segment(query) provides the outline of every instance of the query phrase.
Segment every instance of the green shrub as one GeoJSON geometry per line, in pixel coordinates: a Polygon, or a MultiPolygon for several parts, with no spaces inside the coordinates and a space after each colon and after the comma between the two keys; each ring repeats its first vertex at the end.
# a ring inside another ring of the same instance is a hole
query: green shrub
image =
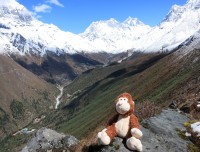
{"type": "Polygon", "coordinates": [[[200,152],[200,151],[199,147],[198,147],[193,144],[188,144],[188,151],[191,152],[200,152]]]}
{"type": "Polygon", "coordinates": [[[24,114],[24,110],[25,112],[24,108],[23,103],[19,101],[15,100],[14,99],[10,105],[10,110],[11,108],[13,118],[17,119],[22,117],[24,114]]]}
{"type": "Polygon", "coordinates": [[[181,131],[180,129],[176,128],[176,133],[177,131],[178,136],[184,140],[189,140],[187,136],[185,135],[186,131],[181,131]]]}
{"type": "Polygon", "coordinates": [[[0,109],[0,127],[3,127],[9,120],[9,116],[1,107],[0,109]]]}

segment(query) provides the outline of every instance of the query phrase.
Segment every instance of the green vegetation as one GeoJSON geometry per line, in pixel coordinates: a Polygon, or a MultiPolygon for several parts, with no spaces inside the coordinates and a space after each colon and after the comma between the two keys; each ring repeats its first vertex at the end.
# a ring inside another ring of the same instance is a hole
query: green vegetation
{"type": "MultiPolygon", "coordinates": [[[[181,86],[191,78],[194,74],[200,65],[198,64],[194,65],[191,69],[189,65],[183,67],[181,62],[176,62],[176,64],[168,60],[176,60],[176,56],[170,55],[165,57],[156,55],[149,55],[144,58],[140,57],[134,62],[127,62],[129,67],[124,67],[122,66],[113,73],[106,77],[104,72],[104,77],[97,82],[87,86],[82,91],[79,97],[75,99],[66,106],[62,111],[64,115],[60,120],[56,122],[56,128],[60,131],[67,133],[70,133],[78,138],[83,138],[89,134],[102,123],[106,123],[115,113],[114,102],[118,95],[124,92],[129,92],[133,97],[136,103],[136,110],[139,104],[147,100],[151,103],[153,102],[158,108],[154,109],[152,115],[146,116],[149,117],[156,113],[155,111],[159,111],[168,99],[171,99],[170,94],[181,86]],[[121,69],[126,68],[125,72],[115,78],[117,71],[121,71],[121,69]]],[[[87,73],[88,78],[89,78],[93,81],[92,76],[95,80],[95,76],[100,76],[95,74],[96,69],[91,72],[87,73]]],[[[144,116],[139,114],[138,116],[141,121],[144,116]]],[[[85,82],[86,77],[85,75],[84,79],[78,80],[77,81],[81,81],[85,82]]],[[[72,84],[77,84],[75,79],[72,84]]],[[[68,87],[67,92],[70,90],[71,86],[68,87]]],[[[147,106],[147,110],[153,107],[147,106]]],[[[106,67],[108,71],[110,67],[106,67]]],[[[87,78],[86,82],[90,81],[87,78]]],[[[77,88],[73,90],[75,90],[79,87],[75,85],[77,88]]],[[[57,115],[58,119],[60,117],[57,115]]],[[[148,125],[145,127],[148,128],[148,125]]]]}
{"type": "Polygon", "coordinates": [[[191,152],[200,152],[200,151],[199,147],[198,147],[193,144],[188,144],[188,151],[191,152]]]}
{"type": "Polygon", "coordinates": [[[115,150],[119,150],[120,146],[119,144],[115,144],[114,146],[115,150]]]}
{"type": "MultiPolygon", "coordinates": [[[[90,90],[82,93],[82,97],[76,100],[72,101],[69,109],[75,109],[70,113],[66,114],[68,118],[68,121],[64,121],[57,123],[57,129],[60,131],[65,132],[69,132],[79,138],[81,138],[85,136],[95,129],[97,126],[103,122],[106,122],[110,119],[107,117],[111,117],[114,115],[115,111],[114,102],[117,96],[122,93],[127,91],[127,90],[132,90],[132,88],[134,84],[132,83],[134,79],[136,79],[139,74],[138,72],[137,74],[138,69],[146,69],[144,65],[142,63],[142,67],[139,63],[138,67],[132,66],[133,67],[132,71],[130,67],[127,71],[130,71],[130,75],[129,72],[122,75],[116,78],[114,77],[109,77],[100,81],[90,90]]],[[[131,92],[133,91],[128,91],[128,92],[132,93],[133,97],[134,96],[136,95],[131,92]]]]}
{"type": "Polygon", "coordinates": [[[42,92],[43,98],[43,99],[48,101],[49,99],[50,101],[49,96],[49,94],[46,90],[42,92]]]}
{"type": "Polygon", "coordinates": [[[94,96],[90,98],[90,101],[94,101],[96,102],[92,102],[86,105],[85,108],[79,109],[81,110],[77,112],[75,117],[67,122],[62,123],[64,124],[59,125],[59,130],[65,132],[69,132],[77,137],[82,137],[86,135],[91,131],[95,129],[102,121],[107,119],[109,111],[111,117],[114,112],[114,107],[113,109],[114,103],[114,99],[115,99],[117,94],[121,93],[121,91],[119,89],[116,93],[112,92],[113,93],[105,92],[94,94],[94,96]],[[113,106],[110,105],[112,105],[113,103],[113,106]]]}
{"type": "Polygon", "coordinates": [[[185,130],[191,134],[191,137],[189,138],[190,140],[193,144],[189,144],[188,147],[189,151],[192,152],[200,152],[200,138],[196,135],[198,134],[194,132],[193,131],[191,127],[191,123],[192,124],[198,121],[195,120],[191,120],[189,121],[184,123],[183,126],[187,129],[185,130]],[[197,151],[198,149],[199,151],[197,151]]]}
{"type": "Polygon", "coordinates": [[[146,122],[141,122],[141,124],[144,128],[149,129],[150,127],[148,123],[146,122]]]}
{"type": "MultiPolygon", "coordinates": [[[[46,91],[40,93],[40,97],[38,100],[28,99],[26,100],[30,102],[25,103],[15,100],[11,103],[10,108],[14,118],[19,118],[24,115],[24,109],[31,109],[27,107],[31,104],[32,110],[38,114],[45,114],[46,118],[40,123],[35,125],[31,124],[29,125],[34,127],[48,126],[55,128],[61,132],[68,133],[73,135],[80,139],[85,137],[101,126],[104,126],[115,113],[115,100],[118,95],[124,92],[127,92],[131,94],[136,104],[136,109],[139,109],[140,113],[136,112],[143,126],[148,129],[149,127],[148,123],[143,122],[142,119],[150,117],[156,114],[168,100],[172,99],[171,93],[172,94],[181,87],[182,87],[190,81],[192,81],[191,77],[198,75],[198,70],[200,66],[199,62],[192,64],[192,69],[190,64],[185,63],[184,58],[178,62],[174,62],[177,57],[172,54],[168,55],[150,54],[144,54],[133,60],[134,61],[128,60],[120,64],[99,68],[89,71],[78,77],[64,90],[64,94],[62,98],[66,103],[62,102],[63,106],[60,110],[54,110],[44,113],[52,103],[46,102],[50,97],[46,91]],[[72,95],[69,97],[66,95],[68,94],[72,95]]],[[[3,146],[7,142],[14,143],[15,146],[22,144],[23,142],[20,137],[9,137],[1,142],[0,143],[0,152],[10,147],[3,146]],[[18,142],[14,140],[20,140],[18,142]]],[[[10,120],[0,108],[0,119],[3,122],[10,120]]],[[[182,138],[186,138],[183,131],[177,130],[178,135],[182,138]]],[[[194,146],[189,145],[189,149],[195,149],[194,146]]],[[[119,145],[116,145],[115,150],[119,149],[119,145]]],[[[190,124],[185,123],[186,128],[190,124]]]]}
{"type": "Polygon", "coordinates": [[[33,100],[32,102],[32,106],[36,111],[37,112],[39,113],[40,111],[39,101],[37,100],[33,100]]]}
{"type": "Polygon", "coordinates": [[[191,124],[195,123],[197,121],[193,120],[191,120],[186,122],[182,125],[187,129],[191,128],[191,124]]]}
{"type": "Polygon", "coordinates": [[[24,114],[25,110],[22,102],[15,100],[14,99],[10,105],[10,110],[11,108],[13,118],[17,119],[21,118],[24,114]]]}
{"type": "Polygon", "coordinates": [[[182,73],[174,75],[174,76],[166,81],[163,81],[162,84],[157,87],[152,94],[148,96],[149,99],[155,101],[161,98],[162,97],[167,96],[170,91],[175,89],[176,86],[180,84],[184,81],[188,79],[191,75],[192,71],[191,71],[187,69],[182,72],[182,73]]]}
{"type": "Polygon", "coordinates": [[[3,128],[9,120],[9,116],[0,106],[0,128],[3,128]]]}
{"type": "Polygon", "coordinates": [[[180,129],[176,128],[176,131],[180,138],[184,140],[189,140],[187,136],[185,135],[186,131],[181,131],[180,129]]]}
{"type": "Polygon", "coordinates": [[[31,138],[31,135],[25,135],[21,134],[21,135],[12,136],[10,135],[0,141],[0,152],[12,152],[15,150],[13,149],[24,144],[31,138]]]}

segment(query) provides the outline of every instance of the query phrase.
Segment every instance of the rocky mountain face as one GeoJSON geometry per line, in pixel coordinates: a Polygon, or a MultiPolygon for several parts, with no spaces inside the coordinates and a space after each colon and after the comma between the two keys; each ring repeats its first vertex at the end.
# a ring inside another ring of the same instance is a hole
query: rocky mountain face
{"type": "Polygon", "coordinates": [[[86,55],[82,54],[63,54],[58,56],[52,52],[48,52],[47,54],[42,57],[40,56],[35,55],[27,56],[11,55],[12,58],[19,64],[26,69],[37,75],[48,82],[55,84],[61,84],[63,85],[68,83],[83,72],[96,67],[103,66],[104,63],[92,59],[86,55]]]}

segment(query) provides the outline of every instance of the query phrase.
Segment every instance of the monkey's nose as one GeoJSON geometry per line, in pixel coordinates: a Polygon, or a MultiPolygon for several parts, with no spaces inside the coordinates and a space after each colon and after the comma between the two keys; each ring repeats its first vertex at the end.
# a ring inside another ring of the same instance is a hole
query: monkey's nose
{"type": "Polygon", "coordinates": [[[123,105],[121,104],[123,103],[118,103],[119,106],[123,105]]]}

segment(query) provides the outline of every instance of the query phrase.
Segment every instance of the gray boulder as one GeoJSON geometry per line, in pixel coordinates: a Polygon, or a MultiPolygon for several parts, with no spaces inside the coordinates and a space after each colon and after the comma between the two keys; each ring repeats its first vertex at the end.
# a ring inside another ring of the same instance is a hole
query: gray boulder
{"type": "MultiPolygon", "coordinates": [[[[180,114],[177,110],[169,109],[168,110],[164,110],[158,115],[142,121],[141,125],[141,129],[143,133],[143,136],[141,141],[143,145],[143,152],[187,152],[187,144],[191,142],[184,140],[178,136],[178,130],[182,131],[186,129],[183,127],[183,123],[189,120],[186,116],[187,115],[180,114]]],[[[98,146],[96,145],[90,146],[88,151],[93,152],[131,152],[127,148],[124,140],[116,136],[113,141],[109,146],[98,146]]]]}
{"type": "Polygon", "coordinates": [[[43,152],[57,150],[65,150],[70,151],[70,148],[78,144],[79,141],[74,137],[69,135],[61,134],[53,130],[46,128],[42,128],[38,130],[34,138],[31,139],[28,143],[22,150],[21,152],[43,152]]]}
{"type": "Polygon", "coordinates": [[[163,110],[161,114],[157,116],[153,117],[142,122],[142,127],[143,136],[142,140],[143,148],[145,152],[161,152],[159,151],[166,152],[187,152],[187,146],[189,142],[179,137],[178,133],[179,131],[183,131],[186,129],[183,127],[183,123],[189,120],[186,115],[182,114],[181,114],[176,110],[169,109],[167,110],[163,110]]]}

